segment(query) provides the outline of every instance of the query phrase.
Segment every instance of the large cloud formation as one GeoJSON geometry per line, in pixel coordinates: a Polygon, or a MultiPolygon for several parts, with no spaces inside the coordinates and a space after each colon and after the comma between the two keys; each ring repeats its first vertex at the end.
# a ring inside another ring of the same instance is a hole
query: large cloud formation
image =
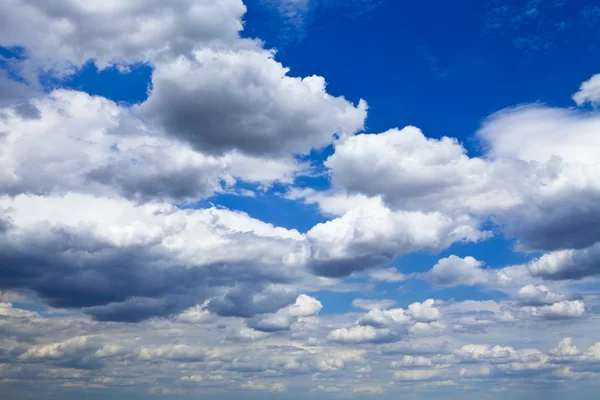
{"type": "MultiPolygon", "coordinates": [[[[323,76],[294,77],[260,41],[241,37],[245,5],[239,0],[34,1],[4,0],[8,13],[0,14],[0,45],[21,47],[24,57],[14,67],[19,80],[0,72],[0,383],[55,382],[64,390],[138,387],[156,396],[246,390],[280,393],[289,390],[350,394],[406,393],[415,387],[423,391],[460,387],[468,392],[475,382],[487,388],[526,378],[529,385],[598,380],[600,345],[590,340],[597,331],[597,293],[592,290],[600,271],[600,191],[598,75],[583,83],[573,99],[589,109],[564,109],[535,104],[501,110],[485,120],[477,135],[482,153],[475,157],[454,137],[430,138],[413,126],[372,134],[363,133],[368,107],[364,100],[354,103],[329,93],[323,76]],[[61,78],[92,62],[100,69],[117,67],[125,75],[129,67],[142,62],[153,69],[147,99],[131,106],[75,90],[39,91],[38,74],[61,78]],[[286,187],[285,198],[317,205],[325,221],[302,231],[278,226],[210,202],[217,194],[253,195],[276,184],[286,187]],[[410,279],[421,279],[436,287],[473,286],[495,300],[476,301],[426,297],[408,302],[369,297],[396,295],[410,279]],[[535,252],[519,264],[498,268],[465,253],[463,244],[485,241],[496,234],[514,241],[516,250],[535,252]],[[321,165],[332,185],[325,190],[294,186],[299,176],[317,174],[306,155],[329,146],[334,150],[321,165]],[[412,252],[437,254],[455,245],[427,271],[405,274],[387,264],[412,252]],[[349,303],[365,311],[336,312],[326,293],[365,291],[349,303]]],[[[307,2],[286,2],[299,9],[305,9],[307,2]]]]}

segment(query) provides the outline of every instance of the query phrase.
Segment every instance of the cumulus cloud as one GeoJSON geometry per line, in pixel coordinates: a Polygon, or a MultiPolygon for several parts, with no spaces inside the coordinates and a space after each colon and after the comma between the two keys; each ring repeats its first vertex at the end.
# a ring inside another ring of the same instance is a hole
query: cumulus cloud
{"type": "Polygon", "coordinates": [[[477,134],[487,147],[488,155],[497,159],[508,158],[544,163],[556,156],[567,162],[583,163],[588,165],[597,163],[597,155],[594,150],[600,143],[600,139],[594,134],[600,123],[600,117],[595,113],[585,113],[576,110],[546,107],[538,104],[510,108],[494,114],[487,119],[477,134]],[[565,135],[568,130],[571,134],[565,135]]]}
{"type": "Polygon", "coordinates": [[[538,306],[549,305],[569,299],[564,295],[551,292],[546,286],[542,285],[527,285],[520,289],[518,293],[518,297],[521,304],[531,306],[538,306]]]}
{"type": "Polygon", "coordinates": [[[547,305],[536,307],[524,307],[525,310],[535,317],[552,320],[580,318],[584,316],[586,311],[585,304],[581,301],[577,300],[575,301],[562,301],[547,305]]]}
{"type": "Polygon", "coordinates": [[[456,139],[445,137],[441,139],[429,139],[417,127],[407,127],[401,130],[393,129],[380,134],[363,134],[352,137],[336,145],[335,153],[326,160],[325,164],[331,171],[333,184],[355,195],[381,196],[386,203],[396,209],[447,212],[451,214],[466,210],[481,211],[481,207],[489,209],[506,206],[515,202],[514,195],[508,190],[498,185],[489,179],[496,174],[508,170],[511,166],[496,165],[479,158],[470,158],[463,147],[456,139]]]}
{"type": "Polygon", "coordinates": [[[435,285],[444,286],[467,285],[485,284],[488,280],[488,274],[480,267],[484,264],[472,257],[461,258],[454,255],[441,259],[437,263],[425,277],[435,285]]]}
{"type": "Polygon", "coordinates": [[[598,74],[593,76],[588,80],[582,83],[578,92],[573,95],[573,100],[580,106],[588,102],[593,105],[596,106],[600,104],[600,74],[598,74]]]}
{"type": "Polygon", "coordinates": [[[394,361],[390,364],[390,368],[399,369],[408,368],[406,369],[414,368],[418,368],[429,367],[433,365],[431,359],[425,357],[419,356],[414,356],[406,355],[399,361],[394,361]]]}
{"type": "Polygon", "coordinates": [[[279,309],[276,313],[267,316],[251,324],[252,327],[259,330],[269,332],[289,329],[291,325],[299,319],[299,318],[317,315],[322,308],[322,304],[317,299],[303,294],[298,297],[295,303],[286,307],[279,309]]]}
{"type": "Polygon", "coordinates": [[[578,356],[583,353],[574,345],[572,338],[565,338],[558,344],[556,348],[550,350],[549,354],[556,357],[567,357],[578,356]]]}
{"type": "Polygon", "coordinates": [[[100,319],[138,320],[158,315],[167,315],[180,311],[219,293],[219,288],[230,289],[221,302],[212,305],[216,312],[226,313],[227,304],[239,304],[247,317],[262,312],[272,312],[294,301],[297,295],[291,290],[271,284],[282,284],[301,277],[308,251],[302,234],[262,223],[241,213],[218,209],[182,210],[165,203],[149,203],[141,206],[126,200],[70,194],[63,196],[18,196],[12,199],[6,197],[0,198],[0,209],[10,210],[10,227],[0,234],[0,246],[2,250],[1,288],[25,288],[33,290],[53,305],[59,307],[86,307],[88,312],[100,319]],[[235,296],[235,285],[242,285],[244,297],[235,296]],[[247,302],[247,295],[255,293],[254,301],[247,302]],[[279,302],[268,295],[281,294],[279,302]],[[231,243],[235,243],[236,252],[230,251],[231,243]],[[235,282],[229,278],[236,275],[235,282]]]}
{"type": "Polygon", "coordinates": [[[600,272],[600,264],[597,259],[600,255],[600,244],[595,244],[587,248],[581,249],[570,249],[552,252],[544,255],[530,262],[527,267],[532,275],[534,276],[552,280],[575,279],[598,275],[600,272]]]}
{"type": "Polygon", "coordinates": [[[310,263],[311,270],[316,274],[329,277],[341,277],[349,275],[354,272],[380,266],[408,252],[421,251],[438,251],[455,242],[476,241],[485,236],[478,228],[476,221],[466,216],[452,218],[437,212],[430,213],[394,211],[389,209],[380,200],[374,200],[371,204],[350,210],[341,217],[315,226],[306,234],[311,244],[313,256],[310,263]]]}
{"type": "Polygon", "coordinates": [[[0,130],[6,133],[0,136],[0,192],[14,196],[23,193],[43,195],[73,191],[101,195],[117,194],[137,201],[161,199],[178,201],[197,200],[221,191],[235,183],[235,176],[268,185],[272,181],[289,179],[302,166],[283,160],[262,160],[233,153],[218,157],[203,154],[179,141],[162,137],[155,129],[145,124],[126,109],[109,100],[74,91],[58,90],[45,97],[38,97],[30,102],[39,114],[39,118],[26,117],[15,107],[7,107],[0,111],[4,116],[0,121],[0,130]],[[45,146],[46,141],[50,141],[55,145],[45,146]]]}
{"type": "Polygon", "coordinates": [[[359,319],[358,323],[367,326],[383,327],[395,325],[405,325],[419,323],[427,323],[439,321],[442,317],[441,311],[435,305],[435,300],[429,299],[422,303],[417,302],[410,304],[406,310],[402,308],[397,308],[385,310],[377,309],[373,309],[359,319]]]}
{"type": "MultiPolygon", "coordinates": [[[[600,358],[600,343],[581,351],[569,337],[547,352],[522,347],[534,341],[547,349],[577,322],[581,336],[595,331],[596,296],[566,296],[577,288],[572,282],[541,282],[595,277],[598,271],[600,180],[597,112],[530,105],[504,110],[487,118],[478,134],[484,152],[474,158],[456,138],[429,138],[415,126],[363,135],[368,105],[328,93],[323,76],[294,77],[260,41],[240,37],[245,6],[240,0],[204,0],[62,1],[6,0],[10,15],[0,15],[0,45],[23,47],[20,82],[0,74],[0,300],[0,318],[0,373],[3,381],[55,382],[65,388],[142,387],[157,395],[197,394],[193,389],[280,392],[305,384],[325,392],[380,394],[395,386],[381,386],[381,379],[393,375],[397,386],[456,385],[451,379],[489,379],[512,376],[559,380],[593,378],[600,358]],[[439,252],[454,244],[488,239],[488,226],[517,241],[517,248],[547,253],[521,265],[494,271],[472,257],[447,256],[421,277],[438,286],[473,285],[507,286],[510,300],[442,302],[431,299],[394,309],[395,300],[379,299],[379,283],[398,283],[410,278],[394,268],[383,268],[396,258],[415,252],[439,252]],[[100,69],[114,67],[125,73],[131,64],[148,63],[152,69],[148,99],[131,107],[71,89],[37,93],[34,74],[70,75],[90,61],[100,69]],[[265,189],[281,182],[285,198],[317,205],[327,221],[302,232],[276,226],[219,206],[200,208],[196,202],[220,193],[242,193],[243,183],[265,189]],[[323,315],[318,289],[354,290],[365,282],[370,300],[356,299],[351,304],[366,311],[323,315]],[[300,174],[315,174],[314,167],[300,156],[331,145],[333,150],[324,165],[332,186],[324,191],[290,186],[300,174]],[[368,282],[337,279],[368,270],[368,282]],[[345,372],[361,378],[361,385],[346,384],[345,372]],[[492,344],[502,336],[511,338],[507,346],[492,344]],[[465,344],[470,336],[489,344],[465,344]],[[529,320],[540,329],[526,332],[529,320]]],[[[598,78],[594,75],[573,97],[578,104],[598,105],[598,78]]],[[[289,16],[305,14],[308,2],[281,2],[289,16]]]]}
{"type": "Polygon", "coordinates": [[[440,320],[443,317],[440,311],[435,305],[435,300],[429,299],[422,303],[418,303],[418,302],[410,304],[408,308],[407,313],[417,321],[420,322],[432,322],[440,320]]]}
{"type": "Polygon", "coordinates": [[[92,59],[99,68],[105,68],[111,65],[124,65],[140,62],[152,62],[166,56],[187,55],[195,48],[202,45],[231,45],[239,40],[238,32],[242,30],[241,18],[246,9],[241,0],[226,0],[217,2],[210,0],[176,0],[167,4],[154,0],[136,0],[128,3],[93,1],[84,2],[68,1],[50,3],[27,0],[7,0],[4,5],[11,10],[10,17],[4,15],[0,21],[0,43],[4,46],[20,46],[26,48],[35,61],[44,67],[56,69],[82,65],[92,59]],[[37,26],[24,32],[21,26],[37,26]]]}
{"type": "MultiPolygon", "coordinates": [[[[600,194],[596,149],[600,145],[594,132],[598,130],[598,114],[533,105],[528,105],[501,111],[489,117],[477,134],[484,146],[484,157],[470,157],[462,145],[453,138],[429,139],[417,128],[394,129],[380,134],[361,134],[336,144],[335,152],[325,163],[330,170],[334,186],[354,198],[358,196],[380,197],[385,205],[393,210],[427,211],[432,210],[451,216],[463,214],[481,218],[492,218],[503,230],[506,236],[517,239],[522,248],[544,251],[588,247],[600,239],[600,233],[596,224],[600,194]]],[[[314,194],[307,194],[306,201],[327,205],[325,200],[314,194]]],[[[342,198],[336,191],[331,196],[342,198]]]]}
{"type": "Polygon", "coordinates": [[[332,142],[334,133],[344,138],[362,129],[366,115],[367,104],[361,101],[356,107],[342,97],[334,97],[325,92],[325,80],[318,76],[300,78],[287,76],[288,70],[275,60],[273,52],[256,48],[236,51],[205,49],[194,51],[192,59],[180,57],[170,62],[157,66],[152,75],[152,87],[148,100],[136,108],[140,114],[164,127],[169,134],[189,143],[196,149],[206,153],[219,154],[236,149],[246,154],[279,156],[297,153],[307,153],[314,148],[318,149],[332,142]]]}
{"type": "Polygon", "coordinates": [[[346,344],[371,343],[385,342],[393,339],[391,331],[387,329],[377,329],[371,326],[355,326],[351,328],[341,328],[331,331],[327,338],[331,341],[346,344]]]}
{"type": "Polygon", "coordinates": [[[373,309],[359,319],[358,323],[362,325],[366,325],[378,327],[378,325],[382,327],[399,324],[409,324],[412,320],[405,310],[400,308],[385,310],[373,309]]]}

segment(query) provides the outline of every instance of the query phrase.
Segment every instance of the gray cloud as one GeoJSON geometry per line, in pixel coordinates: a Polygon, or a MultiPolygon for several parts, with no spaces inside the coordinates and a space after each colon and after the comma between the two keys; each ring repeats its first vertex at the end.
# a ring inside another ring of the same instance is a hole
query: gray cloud
{"type": "Polygon", "coordinates": [[[203,50],[195,52],[193,60],[179,59],[157,66],[152,75],[152,87],[148,100],[139,106],[138,112],[159,124],[170,134],[189,143],[196,149],[205,153],[218,154],[236,149],[244,153],[255,155],[276,155],[299,153],[307,153],[313,148],[320,148],[332,142],[334,134],[348,136],[362,129],[366,115],[366,103],[361,101],[356,107],[342,97],[334,97],[326,93],[324,79],[317,76],[303,78],[289,77],[287,69],[273,59],[273,52],[257,48],[237,51],[203,50]]]}

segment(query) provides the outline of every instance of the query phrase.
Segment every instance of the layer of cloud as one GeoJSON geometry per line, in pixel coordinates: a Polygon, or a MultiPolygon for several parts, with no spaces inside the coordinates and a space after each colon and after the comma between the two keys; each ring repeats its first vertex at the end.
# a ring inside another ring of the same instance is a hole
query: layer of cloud
{"type": "Polygon", "coordinates": [[[247,11],[241,0],[226,0],[217,2],[210,0],[176,0],[167,4],[154,0],[138,0],[126,3],[93,1],[85,2],[67,1],[50,3],[27,0],[7,0],[3,6],[11,10],[10,16],[5,14],[0,21],[0,43],[4,46],[23,46],[35,61],[45,68],[61,69],[82,65],[92,59],[100,69],[112,64],[125,65],[140,62],[154,61],[164,56],[188,55],[196,47],[206,45],[230,45],[238,43],[238,34],[242,29],[241,17],[247,11]],[[36,29],[22,30],[21,26],[35,26],[36,29]]]}

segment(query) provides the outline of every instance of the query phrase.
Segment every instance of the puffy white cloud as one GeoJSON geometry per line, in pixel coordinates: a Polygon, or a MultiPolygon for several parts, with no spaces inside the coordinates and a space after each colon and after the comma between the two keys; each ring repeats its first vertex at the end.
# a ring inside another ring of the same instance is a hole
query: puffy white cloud
{"type": "Polygon", "coordinates": [[[418,336],[423,336],[436,335],[440,333],[446,329],[446,325],[442,322],[438,321],[432,322],[418,322],[408,328],[409,332],[413,335],[418,336]]]}
{"type": "Polygon", "coordinates": [[[409,333],[415,336],[426,336],[441,333],[447,326],[441,321],[442,313],[435,305],[435,300],[429,299],[422,303],[411,303],[406,310],[402,308],[397,308],[385,310],[373,309],[366,314],[360,317],[356,324],[366,327],[389,328],[397,336],[404,334],[409,333]]]}
{"type": "Polygon", "coordinates": [[[341,328],[331,331],[327,338],[331,341],[346,344],[371,343],[390,341],[394,337],[389,329],[377,329],[371,326],[355,326],[351,328],[341,328]]]}
{"type": "Polygon", "coordinates": [[[497,159],[508,158],[544,163],[557,156],[565,161],[592,165],[598,162],[596,150],[600,144],[600,140],[595,133],[600,125],[600,117],[595,113],[584,113],[576,110],[546,107],[541,105],[526,105],[501,111],[489,117],[484,123],[478,134],[487,146],[488,155],[497,159]]]}
{"type": "Polygon", "coordinates": [[[65,193],[71,191],[83,192],[101,196],[116,194],[138,201],[165,199],[178,201],[197,200],[221,191],[235,183],[237,177],[267,185],[278,180],[286,181],[303,167],[291,161],[258,159],[236,153],[215,157],[195,151],[187,144],[161,136],[154,128],[145,124],[126,109],[109,100],[74,91],[56,90],[48,95],[32,99],[31,104],[39,114],[35,119],[18,112],[18,108],[7,107],[0,111],[0,130],[4,132],[0,137],[0,191],[8,195],[65,193]],[[47,146],[46,142],[52,142],[54,146],[47,146]]]}
{"type": "Polygon", "coordinates": [[[333,155],[324,164],[331,169],[333,184],[355,195],[382,196],[384,201],[396,209],[446,212],[452,214],[467,211],[480,212],[509,206],[518,202],[511,190],[498,185],[494,178],[514,169],[512,165],[494,164],[482,159],[469,157],[464,148],[457,140],[446,137],[439,140],[427,138],[417,127],[407,127],[401,130],[395,129],[379,134],[364,134],[355,136],[337,144],[333,155]]]}
{"type": "Polygon", "coordinates": [[[558,344],[556,348],[550,350],[549,354],[556,357],[569,357],[578,356],[582,354],[582,353],[574,344],[571,338],[565,338],[558,344]]]}
{"type": "MultiPolygon", "coordinates": [[[[517,239],[522,248],[544,251],[587,247],[600,240],[600,232],[595,222],[600,214],[600,171],[597,161],[597,150],[600,145],[596,133],[600,119],[597,114],[534,105],[505,110],[488,117],[477,136],[484,142],[484,157],[469,157],[463,146],[452,138],[429,139],[417,128],[394,129],[380,134],[362,134],[337,143],[334,154],[326,161],[336,190],[329,195],[338,199],[345,199],[339,192],[346,192],[346,199],[357,199],[361,196],[380,198],[386,206],[395,211],[437,211],[449,216],[464,215],[481,218],[492,217],[508,237],[517,239]]],[[[306,195],[306,200],[330,207],[323,197],[313,193],[306,195]]]]}
{"type": "Polygon", "coordinates": [[[411,318],[404,309],[400,308],[393,309],[385,310],[375,309],[371,310],[366,314],[361,317],[358,322],[362,325],[381,326],[387,326],[399,324],[408,324],[412,322],[411,318]]]}
{"type": "Polygon", "coordinates": [[[422,323],[427,326],[427,323],[439,321],[442,317],[441,311],[435,305],[435,300],[429,299],[421,303],[417,302],[410,304],[406,310],[402,308],[397,308],[385,310],[377,309],[372,309],[366,314],[359,319],[358,323],[365,326],[386,327],[397,325],[405,325],[422,323]]]}
{"type": "Polygon", "coordinates": [[[521,304],[526,305],[533,306],[548,305],[566,300],[569,298],[564,295],[551,292],[546,286],[542,285],[527,285],[520,289],[518,293],[518,297],[521,304]]]}
{"type": "Polygon", "coordinates": [[[587,248],[576,250],[571,249],[552,252],[544,255],[530,262],[527,266],[530,272],[534,276],[549,279],[559,280],[566,279],[577,279],[600,274],[600,262],[598,261],[600,254],[600,244],[595,244],[587,248]]]}
{"type": "Polygon", "coordinates": [[[480,345],[470,344],[472,345],[465,345],[455,352],[456,355],[462,359],[474,361],[485,361],[498,363],[514,361],[519,359],[517,352],[511,347],[480,345]]]}
{"type": "Polygon", "coordinates": [[[393,361],[390,365],[391,368],[397,369],[408,368],[406,369],[412,368],[416,368],[431,367],[433,364],[431,359],[425,357],[419,356],[414,356],[406,355],[399,361],[393,361]]]}
{"type": "Polygon", "coordinates": [[[246,9],[241,0],[177,0],[167,3],[156,0],[134,0],[129,2],[93,0],[85,1],[69,0],[49,3],[30,0],[5,0],[3,5],[11,11],[9,16],[4,14],[0,20],[0,43],[4,46],[21,46],[27,49],[35,61],[44,67],[56,69],[85,64],[89,60],[93,60],[100,69],[112,64],[123,65],[139,62],[155,61],[163,57],[189,53],[200,45],[231,45],[239,41],[239,33],[242,29],[241,18],[246,9]],[[22,26],[35,26],[36,29],[23,30],[22,26]]]}
{"type": "Polygon", "coordinates": [[[425,277],[435,285],[444,286],[469,285],[486,284],[489,280],[489,274],[480,267],[484,264],[470,256],[463,258],[458,257],[454,255],[450,255],[449,257],[440,259],[425,277]]]}
{"type": "Polygon", "coordinates": [[[600,74],[598,74],[593,76],[588,80],[582,83],[578,92],[573,95],[573,100],[580,106],[588,102],[595,106],[600,104],[600,74]]]}
{"type": "Polygon", "coordinates": [[[297,298],[295,303],[279,310],[275,314],[268,315],[251,324],[253,328],[266,332],[290,329],[291,325],[301,317],[308,317],[317,315],[322,308],[322,304],[315,298],[302,294],[297,298]]]}
{"type": "Polygon", "coordinates": [[[417,302],[410,304],[407,310],[407,314],[414,318],[416,321],[423,322],[432,322],[440,320],[443,317],[440,311],[435,305],[435,300],[429,299],[421,303],[417,302]]]}
{"type": "Polygon", "coordinates": [[[486,235],[479,231],[475,220],[465,216],[451,218],[437,212],[432,213],[392,211],[380,201],[375,199],[372,204],[351,210],[341,217],[315,226],[307,234],[312,250],[311,268],[316,274],[331,277],[340,277],[348,275],[353,272],[367,269],[382,265],[403,254],[415,251],[431,251],[440,250],[455,242],[468,241],[476,241],[486,235]]]}
{"type": "Polygon", "coordinates": [[[586,311],[585,304],[581,301],[578,300],[574,301],[562,301],[551,304],[538,307],[524,307],[524,310],[534,316],[546,319],[563,319],[580,318],[584,316],[586,311]]]}

